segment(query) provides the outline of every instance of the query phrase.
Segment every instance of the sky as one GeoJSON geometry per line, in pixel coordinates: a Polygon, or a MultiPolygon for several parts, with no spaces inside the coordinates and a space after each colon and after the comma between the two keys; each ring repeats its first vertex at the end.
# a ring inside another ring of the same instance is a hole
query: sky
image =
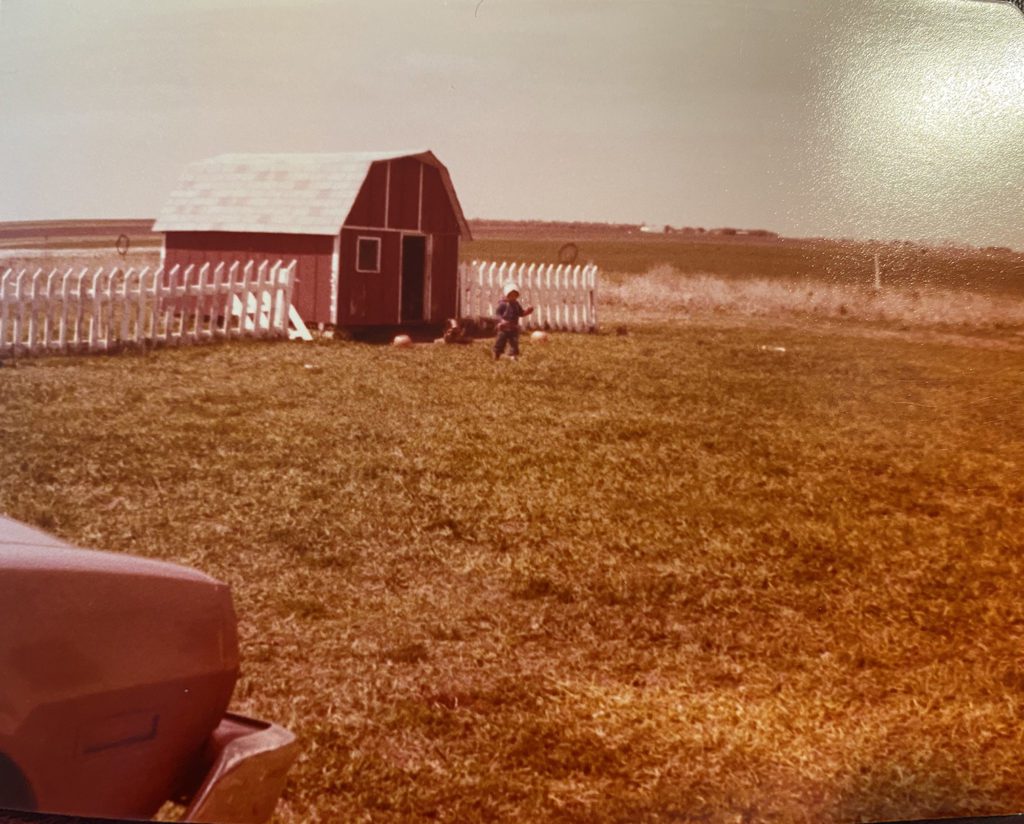
{"type": "Polygon", "coordinates": [[[1008,4],[954,0],[411,0],[0,0],[0,220],[156,217],[185,163],[226,152],[317,152],[430,148],[448,166],[467,217],[594,221],[771,229],[787,235],[950,241],[1024,248],[1024,16],[1008,4]]]}

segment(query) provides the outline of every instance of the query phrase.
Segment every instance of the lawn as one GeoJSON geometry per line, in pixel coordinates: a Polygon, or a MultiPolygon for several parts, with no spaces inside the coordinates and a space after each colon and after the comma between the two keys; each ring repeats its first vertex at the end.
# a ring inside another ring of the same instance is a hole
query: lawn
{"type": "Polygon", "coordinates": [[[855,821],[1024,810],[1024,555],[1023,339],[1016,328],[909,327],[899,320],[789,311],[753,316],[734,304],[640,313],[620,280],[601,335],[554,335],[549,346],[526,345],[523,361],[492,363],[484,345],[396,348],[351,342],[239,343],[108,357],[35,359],[0,369],[0,510],[85,545],[179,561],[230,582],[241,622],[243,668],[233,707],[290,726],[303,743],[276,821],[417,820],[796,822],[855,821]]]}

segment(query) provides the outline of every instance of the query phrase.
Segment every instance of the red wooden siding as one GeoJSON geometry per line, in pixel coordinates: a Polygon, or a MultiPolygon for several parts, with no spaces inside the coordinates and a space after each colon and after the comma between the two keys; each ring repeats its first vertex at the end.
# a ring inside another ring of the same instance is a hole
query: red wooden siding
{"type": "Polygon", "coordinates": [[[431,284],[430,307],[430,319],[440,321],[455,317],[458,285],[458,248],[459,238],[458,234],[434,234],[431,239],[432,251],[430,258],[430,278],[431,284]]]}
{"type": "Polygon", "coordinates": [[[198,232],[168,232],[165,243],[165,267],[210,263],[212,267],[222,262],[229,265],[237,261],[247,262],[252,259],[255,263],[297,260],[296,282],[292,303],[306,323],[335,323],[330,313],[331,265],[334,238],[321,236],[260,233],[198,232]]]}
{"type": "Polygon", "coordinates": [[[338,323],[352,325],[375,325],[396,324],[398,319],[401,236],[399,232],[382,230],[345,229],[341,232],[339,293],[338,300],[338,323]],[[381,239],[381,259],[380,272],[374,273],[356,272],[357,241],[358,237],[375,237],[381,239]]]}
{"type": "Polygon", "coordinates": [[[456,215],[443,184],[440,171],[435,167],[423,164],[423,192],[422,231],[427,233],[459,234],[459,227],[456,215]]]}
{"type": "Polygon", "coordinates": [[[419,224],[419,198],[420,168],[423,164],[414,158],[401,158],[390,162],[390,184],[388,206],[388,227],[418,232],[419,224]]]}
{"type": "Polygon", "coordinates": [[[346,226],[391,228],[428,233],[447,233],[458,234],[459,228],[455,212],[443,184],[440,171],[436,167],[424,164],[414,158],[405,158],[394,161],[380,161],[373,164],[346,220],[346,226]],[[422,169],[422,199],[420,188],[420,175],[422,169]],[[390,219],[385,223],[385,210],[390,219]],[[388,195],[388,178],[391,190],[388,195]]]}
{"type": "Polygon", "coordinates": [[[372,164],[365,180],[353,204],[346,221],[348,225],[368,227],[385,227],[385,213],[387,186],[387,161],[379,161],[372,164]]]}

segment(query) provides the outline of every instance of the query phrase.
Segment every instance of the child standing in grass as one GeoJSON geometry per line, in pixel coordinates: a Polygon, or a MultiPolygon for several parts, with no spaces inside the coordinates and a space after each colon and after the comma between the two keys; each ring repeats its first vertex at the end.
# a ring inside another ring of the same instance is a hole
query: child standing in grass
{"type": "Polygon", "coordinates": [[[513,283],[507,283],[503,291],[504,297],[498,304],[496,311],[498,319],[497,336],[493,351],[494,360],[498,360],[508,346],[511,360],[517,360],[519,355],[519,318],[532,314],[534,307],[523,308],[518,300],[519,294],[517,285],[513,283]]]}

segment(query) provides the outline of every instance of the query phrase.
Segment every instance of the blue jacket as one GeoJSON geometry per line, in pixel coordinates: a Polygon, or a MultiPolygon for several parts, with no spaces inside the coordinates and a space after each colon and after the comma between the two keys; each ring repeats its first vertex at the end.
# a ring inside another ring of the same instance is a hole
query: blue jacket
{"type": "Polygon", "coordinates": [[[526,313],[524,309],[518,300],[508,300],[502,299],[498,304],[496,310],[496,315],[500,320],[499,327],[499,331],[518,331],[519,325],[519,318],[523,317],[526,313]]]}

